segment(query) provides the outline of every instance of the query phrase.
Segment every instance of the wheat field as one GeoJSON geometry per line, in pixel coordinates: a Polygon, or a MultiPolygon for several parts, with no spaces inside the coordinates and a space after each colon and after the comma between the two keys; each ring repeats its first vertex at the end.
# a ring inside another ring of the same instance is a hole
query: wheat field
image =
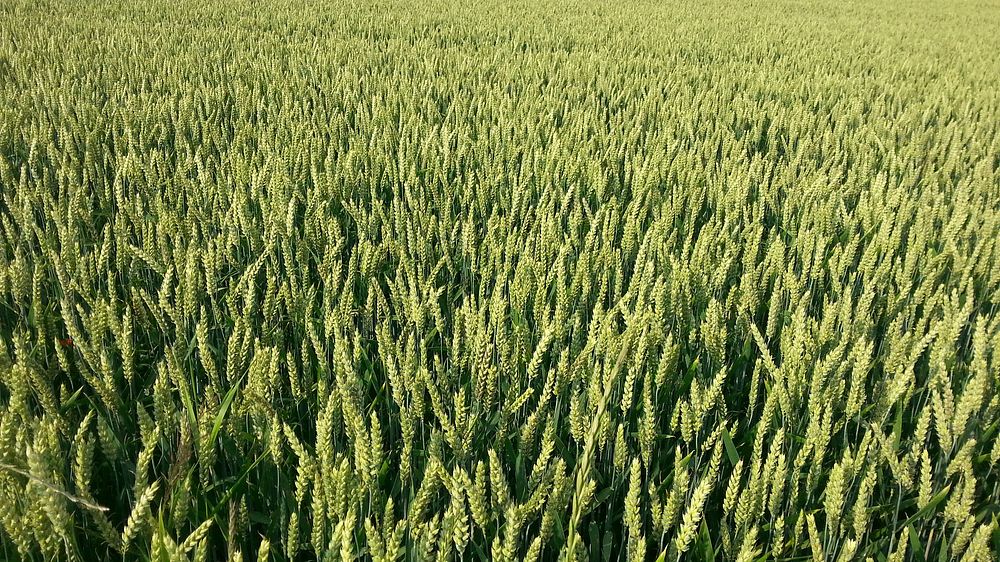
{"type": "Polygon", "coordinates": [[[470,0],[198,0],[5,0],[0,3],[0,561],[659,561],[995,561],[1000,547],[1000,6],[996,0],[845,2],[470,0]]]}

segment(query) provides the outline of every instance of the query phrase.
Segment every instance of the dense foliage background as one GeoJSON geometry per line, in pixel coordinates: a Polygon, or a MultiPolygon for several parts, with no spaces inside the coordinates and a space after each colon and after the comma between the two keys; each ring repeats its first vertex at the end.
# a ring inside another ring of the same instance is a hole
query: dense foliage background
{"type": "Polygon", "coordinates": [[[428,1],[124,0],[116,2],[6,0],[0,4],[0,558],[11,560],[810,560],[989,560],[1000,548],[1000,398],[1000,3],[981,2],[766,2],[428,1]]]}

